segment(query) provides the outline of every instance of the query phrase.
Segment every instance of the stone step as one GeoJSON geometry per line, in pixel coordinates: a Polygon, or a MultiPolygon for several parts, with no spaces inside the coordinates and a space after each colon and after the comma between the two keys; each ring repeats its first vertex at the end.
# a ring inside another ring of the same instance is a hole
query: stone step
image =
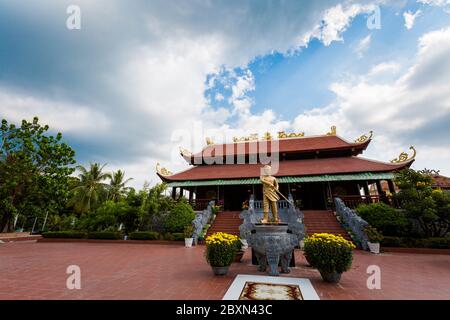
{"type": "Polygon", "coordinates": [[[304,219],[303,219],[306,229],[307,234],[311,235],[315,233],[329,233],[342,236],[347,240],[351,241],[351,237],[347,232],[340,224],[332,211],[320,210],[315,211],[313,210],[307,210],[303,211],[304,215],[304,219]]]}

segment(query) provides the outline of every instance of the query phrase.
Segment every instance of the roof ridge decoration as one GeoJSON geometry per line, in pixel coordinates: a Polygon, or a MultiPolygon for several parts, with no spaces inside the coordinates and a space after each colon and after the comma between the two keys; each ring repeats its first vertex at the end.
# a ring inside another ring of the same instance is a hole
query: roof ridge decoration
{"type": "Polygon", "coordinates": [[[209,147],[209,145],[214,145],[215,144],[213,140],[211,139],[213,138],[208,137],[204,138],[206,139],[206,143],[209,147]]]}
{"type": "Polygon", "coordinates": [[[183,157],[188,157],[188,158],[192,157],[193,153],[188,150],[184,148],[180,147],[179,148],[180,152],[183,157]]]}
{"type": "Polygon", "coordinates": [[[162,168],[158,162],[156,165],[156,169],[157,173],[161,175],[162,176],[169,176],[173,175],[173,173],[167,169],[163,167],[162,168]]]}
{"type": "Polygon", "coordinates": [[[421,170],[416,171],[422,174],[433,176],[439,176],[440,174],[440,170],[438,170],[425,168],[422,170],[421,170]]]}
{"type": "Polygon", "coordinates": [[[272,136],[271,136],[270,132],[266,132],[263,137],[264,140],[268,141],[272,140],[272,136]]]}
{"type": "Polygon", "coordinates": [[[373,135],[373,131],[371,129],[369,132],[369,136],[368,136],[365,134],[362,135],[353,142],[357,143],[363,143],[371,139],[372,139],[373,135]]]}
{"type": "Polygon", "coordinates": [[[411,145],[409,149],[413,151],[413,153],[410,157],[406,152],[401,152],[399,156],[398,157],[391,160],[390,162],[393,163],[401,163],[408,162],[414,159],[417,153],[415,148],[412,146],[411,145]]]}
{"type": "Polygon", "coordinates": [[[327,136],[336,136],[337,132],[336,127],[335,125],[331,126],[330,131],[331,132],[326,133],[327,136]]]}
{"type": "Polygon", "coordinates": [[[238,137],[233,137],[233,142],[235,143],[240,142],[255,141],[259,139],[257,133],[253,133],[248,136],[238,137]]]}
{"type": "Polygon", "coordinates": [[[293,138],[304,137],[305,135],[305,133],[304,132],[294,133],[286,133],[285,131],[281,131],[279,132],[278,133],[278,137],[279,139],[288,138],[293,138]]]}

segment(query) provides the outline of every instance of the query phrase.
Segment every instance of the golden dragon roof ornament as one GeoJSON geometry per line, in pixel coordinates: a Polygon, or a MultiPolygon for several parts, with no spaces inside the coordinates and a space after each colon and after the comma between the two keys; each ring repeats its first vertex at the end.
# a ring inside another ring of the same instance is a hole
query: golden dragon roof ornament
{"type": "Polygon", "coordinates": [[[411,145],[409,149],[413,151],[413,153],[409,158],[409,155],[405,152],[401,152],[399,156],[396,158],[391,160],[390,162],[393,163],[401,163],[405,162],[410,161],[415,158],[415,157],[417,153],[414,147],[412,146],[411,145]]]}
{"type": "Polygon", "coordinates": [[[337,134],[337,130],[335,125],[334,125],[330,127],[332,128],[331,129],[330,132],[326,133],[327,136],[335,136],[337,134]]]}
{"type": "Polygon", "coordinates": [[[233,137],[233,141],[234,143],[238,142],[242,142],[253,141],[258,140],[258,134],[256,133],[252,134],[248,135],[250,136],[237,137],[233,137]]]}
{"type": "Polygon", "coordinates": [[[158,173],[163,176],[169,176],[173,175],[173,173],[165,168],[161,167],[159,163],[156,164],[156,169],[157,173],[158,173]]]}
{"type": "Polygon", "coordinates": [[[209,145],[214,145],[215,144],[213,140],[211,139],[213,138],[207,137],[206,138],[206,144],[209,145]]]}
{"type": "Polygon", "coordinates": [[[286,133],[285,131],[282,131],[278,132],[278,137],[279,139],[284,138],[291,138],[304,137],[305,133],[304,132],[294,133],[286,133]]]}
{"type": "Polygon", "coordinates": [[[181,147],[179,148],[180,150],[180,152],[183,157],[191,157],[192,155],[192,153],[188,150],[181,147]]]}
{"type": "Polygon", "coordinates": [[[361,143],[366,142],[366,141],[371,139],[373,136],[373,131],[371,131],[373,130],[369,131],[369,136],[368,136],[365,134],[362,135],[353,142],[357,143],[361,143]]]}
{"type": "Polygon", "coordinates": [[[263,140],[268,140],[266,141],[272,140],[272,136],[271,136],[270,132],[266,132],[263,137],[263,140]]]}

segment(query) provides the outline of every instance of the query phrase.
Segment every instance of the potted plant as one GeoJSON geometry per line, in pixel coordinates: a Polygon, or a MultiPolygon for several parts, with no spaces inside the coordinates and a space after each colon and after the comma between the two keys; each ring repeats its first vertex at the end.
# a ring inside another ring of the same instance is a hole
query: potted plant
{"type": "Polygon", "coordinates": [[[185,243],[185,247],[192,247],[193,240],[192,236],[193,232],[193,228],[192,225],[188,225],[184,227],[184,233],[185,243]]]}
{"type": "Polygon", "coordinates": [[[368,245],[370,252],[376,254],[380,253],[380,243],[383,239],[383,237],[382,233],[377,230],[376,228],[369,226],[364,229],[364,230],[368,238],[368,245]]]}
{"type": "Polygon", "coordinates": [[[235,258],[236,248],[236,242],[238,241],[238,237],[233,235],[221,232],[218,232],[211,235],[206,238],[206,249],[205,253],[206,259],[212,268],[214,275],[225,275],[228,271],[229,267],[235,258]]]}
{"type": "Polygon", "coordinates": [[[341,275],[351,267],[353,256],[353,250],[356,246],[351,242],[346,240],[341,236],[325,233],[318,233],[306,238],[304,242],[304,253],[307,260],[313,268],[318,269],[324,281],[329,282],[336,283],[340,281],[341,275]]]}
{"type": "Polygon", "coordinates": [[[239,262],[241,261],[243,256],[245,252],[243,249],[243,245],[240,239],[239,238],[236,242],[236,249],[234,262],[239,262]]]}

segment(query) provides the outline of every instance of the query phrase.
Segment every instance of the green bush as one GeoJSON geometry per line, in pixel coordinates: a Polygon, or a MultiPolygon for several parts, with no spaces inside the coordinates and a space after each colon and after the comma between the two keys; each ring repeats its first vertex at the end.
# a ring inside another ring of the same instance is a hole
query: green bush
{"type": "Polygon", "coordinates": [[[318,269],[322,273],[342,273],[346,271],[351,267],[353,256],[353,249],[355,248],[354,244],[346,240],[340,236],[324,233],[314,234],[311,236],[306,238],[304,242],[304,253],[307,260],[311,266],[318,269]]]}
{"type": "Polygon", "coordinates": [[[184,233],[172,233],[172,236],[173,240],[178,241],[183,241],[185,237],[184,238],[184,233]]]}
{"type": "Polygon", "coordinates": [[[79,239],[84,238],[86,237],[86,233],[77,231],[53,231],[49,232],[45,232],[41,235],[45,238],[62,238],[79,239]]]}
{"type": "Polygon", "coordinates": [[[164,227],[166,232],[176,233],[183,232],[184,226],[191,224],[195,217],[195,213],[191,206],[187,203],[183,201],[178,203],[171,211],[164,222],[164,227]]]}
{"type": "Polygon", "coordinates": [[[450,237],[443,237],[437,238],[429,238],[425,240],[427,248],[440,248],[449,249],[450,247],[450,237]]]}
{"type": "Polygon", "coordinates": [[[91,239],[100,239],[113,240],[117,240],[122,238],[122,234],[119,232],[104,232],[100,231],[102,232],[89,232],[88,234],[88,238],[91,239]]]}
{"type": "Polygon", "coordinates": [[[358,206],[356,210],[359,216],[369,223],[372,226],[380,231],[386,236],[401,236],[406,234],[408,229],[409,223],[407,218],[399,211],[383,203],[376,203],[372,204],[362,204],[358,206]]]}
{"type": "Polygon", "coordinates": [[[192,225],[188,225],[184,227],[184,238],[192,238],[192,237],[194,230],[193,226],[192,225]]]}
{"type": "Polygon", "coordinates": [[[380,244],[384,247],[396,247],[419,248],[431,248],[446,249],[450,249],[450,237],[446,237],[440,238],[436,237],[432,238],[412,238],[390,237],[385,237],[380,244]]]}
{"type": "Polygon", "coordinates": [[[173,234],[168,232],[166,232],[165,234],[164,232],[162,239],[163,237],[163,240],[173,241],[174,239],[173,234]]]}
{"type": "Polygon", "coordinates": [[[390,247],[401,247],[405,246],[404,241],[403,243],[402,238],[398,237],[386,236],[384,236],[382,242],[381,241],[381,246],[390,247]]]}
{"type": "Polygon", "coordinates": [[[143,232],[132,232],[129,234],[129,238],[132,240],[158,240],[159,238],[159,233],[150,231],[145,231],[143,232]]]}
{"type": "Polygon", "coordinates": [[[376,228],[369,226],[367,226],[364,230],[367,236],[369,241],[372,243],[378,243],[382,241],[383,237],[382,233],[379,232],[376,228]]]}

